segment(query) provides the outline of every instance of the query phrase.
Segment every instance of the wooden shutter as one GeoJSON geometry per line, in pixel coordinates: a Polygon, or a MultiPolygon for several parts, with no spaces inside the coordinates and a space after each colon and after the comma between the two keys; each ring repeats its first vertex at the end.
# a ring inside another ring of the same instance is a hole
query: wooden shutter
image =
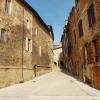
{"type": "Polygon", "coordinates": [[[87,44],[87,56],[88,64],[90,64],[94,63],[94,58],[93,51],[93,47],[92,42],[91,42],[87,44]]]}
{"type": "Polygon", "coordinates": [[[79,36],[82,37],[83,35],[83,29],[82,20],[80,20],[78,24],[79,32],[79,36]]]}
{"type": "Polygon", "coordinates": [[[100,38],[96,39],[96,49],[98,62],[100,62],[100,38]]]}
{"type": "Polygon", "coordinates": [[[87,13],[88,17],[89,27],[93,27],[92,26],[95,22],[95,15],[93,2],[89,8],[88,7],[87,13]]]}

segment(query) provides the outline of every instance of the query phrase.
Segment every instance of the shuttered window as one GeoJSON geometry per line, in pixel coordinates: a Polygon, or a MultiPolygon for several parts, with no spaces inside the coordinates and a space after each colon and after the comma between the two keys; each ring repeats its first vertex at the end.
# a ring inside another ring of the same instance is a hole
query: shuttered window
{"type": "Polygon", "coordinates": [[[76,33],[74,29],[74,38],[76,44],[76,33]]]}
{"type": "Polygon", "coordinates": [[[31,52],[32,52],[32,40],[30,39],[28,39],[28,51],[31,52]]]}
{"type": "Polygon", "coordinates": [[[80,37],[84,36],[83,35],[83,29],[82,20],[80,20],[78,24],[79,34],[80,37]]]}
{"type": "Polygon", "coordinates": [[[68,46],[68,56],[71,56],[72,51],[71,44],[68,46]]]}
{"type": "Polygon", "coordinates": [[[94,61],[96,62],[100,62],[100,38],[97,39],[93,41],[94,51],[94,61]]]}
{"type": "Polygon", "coordinates": [[[83,54],[84,60],[84,64],[87,64],[87,45],[85,45],[83,49],[83,54]]]}
{"type": "Polygon", "coordinates": [[[75,0],[76,4],[78,4],[79,0],[75,0]]]}
{"type": "Polygon", "coordinates": [[[91,42],[87,44],[87,54],[88,64],[90,64],[94,63],[94,61],[93,50],[93,46],[92,42],[91,42]]]}
{"type": "Polygon", "coordinates": [[[12,3],[11,5],[11,0],[5,0],[5,11],[10,14],[11,14],[11,9],[12,3]]]}
{"type": "Polygon", "coordinates": [[[27,36],[26,38],[26,49],[25,50],[29,52],[32,52],[32,39],[29,39],[27,36]]]}
{"type": "Polygon", "coordinates": [[[0,40],[5,41],[3,42],[7,42],[8,38],[8,34],[7,30],[2,28],[0,34],[0,40]]]}
{"type": "Polygon", "coordinates": [[[95,15],[93,2],[89,8],[88,7],[87,13],[88,17],[89,27],[92,27],[95,22],[95,15]]]}

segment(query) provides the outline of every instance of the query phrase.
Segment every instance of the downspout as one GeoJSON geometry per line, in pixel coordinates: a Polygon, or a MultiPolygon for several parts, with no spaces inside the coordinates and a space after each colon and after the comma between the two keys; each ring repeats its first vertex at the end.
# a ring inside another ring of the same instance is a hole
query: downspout
{"type": "MultiPolygon", "coordinates": [[[[22,84],[24,81],[24,75],[23,71],[24,63],[23,59],[24,57],[24,50],[23,52],[24,48],[24,4],[23,6],[23,26],[22,39],[22,84]]],[[[23,3],[25,4],[25,0],[24,1],[23,3]]]]}

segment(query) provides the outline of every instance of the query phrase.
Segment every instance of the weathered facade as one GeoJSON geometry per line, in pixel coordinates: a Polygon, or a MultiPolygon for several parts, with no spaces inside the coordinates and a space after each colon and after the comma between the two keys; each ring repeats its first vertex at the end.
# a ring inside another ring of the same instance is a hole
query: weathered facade
{"type": "Polygon", "coordinates": [[[38,65],[43,66],[40,68],[42,72],[43,71],[45,70],[44,66],[51,66],[52,63],[51,58],[53,58],[53,52],[52,54],[53,46],[53,31],[48,27],[37,13],[26,1],[22,0],[0,0],[0,87],[3,87],[8,86],[14,84],[32,79],[34,76],[34,72],[33,67],[35,64],[38,65]]]}
{"type": "Polygon", "coordinates": [[[68,67],[68,71],[75,75],[76,75],[82,80],[88,83],[94,87],[100,89],[100,53],[100,17],[100,1],[98,0],[75,0],[76,4],[76,7],[73,7],[73,8],[68,19],[68,22],[66,26],[65,24],[64,34],[63,33],[62,43],[63,45],[66,44],[68,45],[67,46],[63,46],[63,50],[64,52],[66,48],[68,52],[66,53],[67,57],[63,60],[68,62],[64,63],[66,64],[64,65],[68,67]],[[66,39],[64,35],[65,35],[66,34],[67,36],[66,39]],[[67,43],[66,40],[70,41],[67,43]],[[72,64],[69,64],[70,63],[72,64]]]}
{"type": "Polygon", "coordinates": [[[62,63],[62,45],[61,44],[59,45],[54,45],[53,54],[54,52],[54,61],[53,59],[54,63],[54,67],[57,68],[61,67],[62,63]]]}

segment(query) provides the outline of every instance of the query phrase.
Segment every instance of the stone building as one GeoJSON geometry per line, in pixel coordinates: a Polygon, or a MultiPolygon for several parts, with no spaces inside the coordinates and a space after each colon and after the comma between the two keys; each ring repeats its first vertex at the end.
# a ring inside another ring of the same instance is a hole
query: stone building
{"type": "MultiPolygon", "coordinates": [[[[72,8],[72,10],[69,16],[67,25],[65,25],[64,34],[63,33],[62,43],[63,45],[66,44],[68,45],[69,43],[69,47],[67,46],[68,47],[63,46],[63,52],[66,51],[68,51],[67,56],[68,57],[63,60],[65,61],[65,59],[70,60],[71,65],[70,66],[68,69],[72,74],[77,75],[80,79],[94,87],[98,89],[100,89],[100,51],[100,15],[100,0],[75,0],[76,4],[76,6],[72,8]],[[66,38],[71,42],[65,43],[67,42],[63,39],[65,38],[64,35],[67,34],[71,34],[66,38]],[[69,48],[66,50],[64,49],[69,48]]],[[[68,67],[69,64],[68,63],[70,62],[64,64],[68,67]]]]}
{"type": "Polygon", "coordinates": [[[62,45],[54,45],[53,54],[54,52],[54,67],[57,68],[61,66],[62,60],[62,45]]]}
{"type": "Polygon", "coordinates": [[[34,76],[34,69],[33,67],[35,64],[40,66],[37,71],[41,73],[42,70],[42,74],[43,73],[49,70],[50,70],[50,68],[48,69],[45,68],[45,66],[51,66],[51,62],[52,63],[54,62],[50,60],[53,55],[52,50],[53,52],[53,40],[54,40],[52,27],[45,24],[45,23],[41,18],[37,12],[24,0],[0,0],[0,87],[3,87],[18,83],[26,81],[32,79],[34,76]]]}

